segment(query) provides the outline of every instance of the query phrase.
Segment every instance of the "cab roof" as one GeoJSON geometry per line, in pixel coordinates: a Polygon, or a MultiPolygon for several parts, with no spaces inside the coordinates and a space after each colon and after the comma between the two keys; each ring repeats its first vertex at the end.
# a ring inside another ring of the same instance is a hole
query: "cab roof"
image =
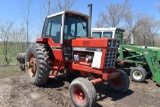
{"type": "Polygon", "coordinates": [[[70,13],[83,16],[88,18],[89,16],[85,14],[78,12],[66,10],[64,11],[63,11],[50,15],[46,17],[49,18],[59,15],[67,13],[70,13]]]}
{"type": "Polygon", "coordinates": [[[120,28],[92,28],[91,31],[118,31],[123,32],[126,31],[120,28]]]}

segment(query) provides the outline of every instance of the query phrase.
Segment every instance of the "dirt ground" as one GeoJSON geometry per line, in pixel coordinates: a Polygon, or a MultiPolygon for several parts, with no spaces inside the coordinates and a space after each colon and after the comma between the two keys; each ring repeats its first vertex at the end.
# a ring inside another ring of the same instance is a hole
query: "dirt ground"
{"type": "MultiPolygon", "coordinates": [[[[19,71],[13,75],[4,73],[0,73],[0,107],[74,107],[69,97],[68,89],[69,87],[70,82],[67,78],[62,75],[61,75],[56,79],[49,79],[49,80],[44,86],[40,87],[35,86],[31,84],[27,81],[25,73],[19,71]]],[[[160,93],[160,87],[155,84],[151,79],[147,79],[145,83],[136,83],[131,81],[130,83],[130,87],[128,91],[122,94],[123,93],[116,93],[111,90],[110,89],[107,84],[100,84],[96,86],[97,94],[98,97],[96,107],[159,107],[160,103],[160,96],[159,91],[160,93]]]]}

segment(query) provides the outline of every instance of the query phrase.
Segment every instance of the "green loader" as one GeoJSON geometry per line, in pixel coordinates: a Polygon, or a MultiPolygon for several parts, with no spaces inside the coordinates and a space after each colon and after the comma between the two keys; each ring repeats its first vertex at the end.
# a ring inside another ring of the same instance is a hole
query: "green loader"
{"type": "Polygon", "coordinates": [[[152,80],[156,82],[156,83],[160,85],[160,48],[156,47],[139,46],[125,45],[120,45],[119,51],[119,55],[118,60],[120,63],[124,63],[124,62],[128,63],[132,63],[136,65],[136,67],[135,67],[131,70],[130,75],[132,80],[138,82],[144,82],[147,76],[147,75],[151,73],[152,77],[152,80]]]}

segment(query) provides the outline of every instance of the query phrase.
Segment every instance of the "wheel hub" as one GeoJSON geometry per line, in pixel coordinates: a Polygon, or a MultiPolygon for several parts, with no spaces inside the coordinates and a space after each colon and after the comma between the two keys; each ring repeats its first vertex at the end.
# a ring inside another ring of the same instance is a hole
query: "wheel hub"
{"type": "Polygon", "coordinates": [[[113,85],[117,87],[121,87],[123,83],[122,80],[122,78],[120,77],[118,77],[116,78],[112,80],[111,80],[113,85]]]}
{"type": "Polygon", "coordinates": [[[74,96],[76,101],[81,104],[84,104],[86,100],[85,94],[81,88],[78,87],[74,89],[74,96]]]}
{"type": "Polygon", "coordinates": [[[133,76],[136,80],[140,80],[142,77],[142,73],[139,71],[135,71],[133,72],[133,76]]]}
{"type": "Polygon", "coordinates": [[[32,54],[29,60],[30,61],[26,63],[26,68],[27,66],[29,74],[32,78],[33,77],[36,75],[37,65],[35,56],[32,54]]]}

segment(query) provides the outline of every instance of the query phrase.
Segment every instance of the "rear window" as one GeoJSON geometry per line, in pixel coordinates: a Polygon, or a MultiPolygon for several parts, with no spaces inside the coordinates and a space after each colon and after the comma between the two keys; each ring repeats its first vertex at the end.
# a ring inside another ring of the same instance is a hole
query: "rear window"
{"type": "Polygon", "coordinates": [[[101,38],[102,32],[92,32],[92,37],[95,38],[101,38]]]}
{"type": "Polygon", "coordinates": [[[103,38],[112,38],[112,32],[103,32],[103,38]]]}

